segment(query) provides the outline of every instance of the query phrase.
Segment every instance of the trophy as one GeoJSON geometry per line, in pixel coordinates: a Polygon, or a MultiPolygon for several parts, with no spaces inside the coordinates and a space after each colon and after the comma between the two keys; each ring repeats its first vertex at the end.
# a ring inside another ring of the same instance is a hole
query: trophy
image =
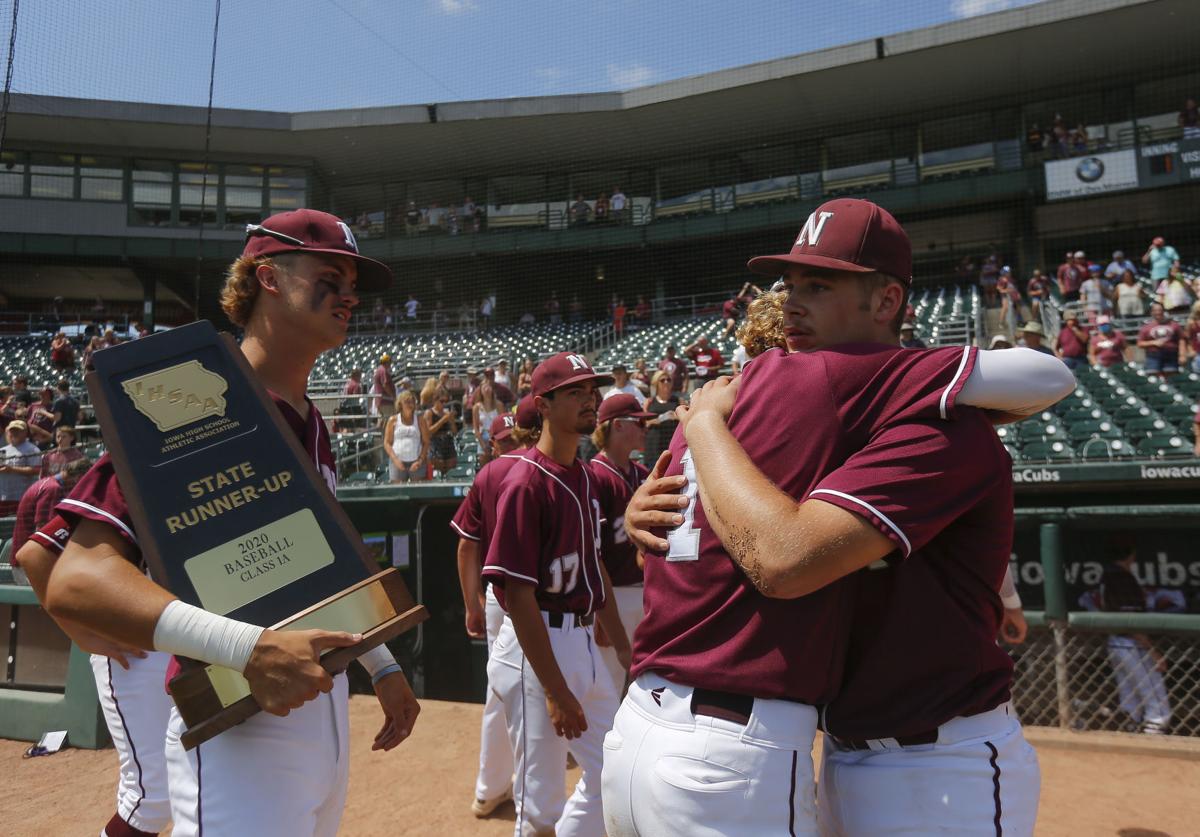
{"type": "MultiPolygon", "coordinates": [[[[361,642],[323,653],[320,664],[331,673],[343,671],[351,660],[429,618],[425,607],[415,604],[396,568],[382,570],[370,560],[360,537],[315,465],[257,378],[230,334],[218,334],[209,321],[199,322],[97,352],[86,381],[106,445],[128,504],[142,554],[152,578],[182,601],[220,615],[277,630],[327,629],[362,634],[361,642]]],[[[260,711],[242,674],[220,666],[182,659],[182,672],[170,681],[170,690],[187,729],[181,741],[188,750],[260,711]]]]}

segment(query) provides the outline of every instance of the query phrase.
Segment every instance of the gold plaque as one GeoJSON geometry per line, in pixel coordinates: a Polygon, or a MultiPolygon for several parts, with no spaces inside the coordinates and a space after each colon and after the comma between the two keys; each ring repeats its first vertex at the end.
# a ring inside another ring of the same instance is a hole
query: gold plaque
{"type": "Polygon", "coordinates": [[[160,432],[166,432],[213,415],[224,416],[226,408],[224,394],[229,387],[222,376],[208,370],[198,360],[194,359],[122,382],[123,389],[132,400],[137,410],[151,420],[160,432]]]}
{"type": "Polygon", "coordinates": [[[312,511],[305,508],[192,557],[184,561],[184,568],[206,610],[223,615],[259,599],[333,563],[334,555],[312,511]]]}

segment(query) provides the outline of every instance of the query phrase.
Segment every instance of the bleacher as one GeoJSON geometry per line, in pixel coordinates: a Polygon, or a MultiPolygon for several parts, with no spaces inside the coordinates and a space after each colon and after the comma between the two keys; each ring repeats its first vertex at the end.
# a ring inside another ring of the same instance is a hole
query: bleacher
{"type": "MultiPolygon", "coordinates": [[[[0,339],[0,379],[7,384],[15,374],[26,374],[31,389],[39,389],[46,383],[52,387],[64,375],[50,363],[50,336],[32,336],[5,336],[0,339]]],[[[74,390],[83,388],[83,378],[80,366],[81,350],[77,346],[75,370],[66,375],[74,390]]]]}

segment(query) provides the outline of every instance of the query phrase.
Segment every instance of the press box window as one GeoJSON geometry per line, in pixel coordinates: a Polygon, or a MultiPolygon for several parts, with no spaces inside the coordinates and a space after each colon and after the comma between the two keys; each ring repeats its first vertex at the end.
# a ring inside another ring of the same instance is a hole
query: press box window
{"type": "Polygon", "coordinates": [[[80,198],[84,200],[107,201],[120,201],[124,199],[124,163],[118,159],[84,155],[79,158],[80,172],[80,198]]]}
{"type": "Polygon", "coordinates": [[[18,152],[4,152],[0,157],[0,196],[22,197],[25,193],[26,161],[26,155],[18,152]]]}
{"type": "Polygon", "coordinates": [[[43,154],[32,154],[30,162],[30,197],[48,199],[74,199],[75,165],[74,155],[43,154]]]}
{"type": "Polygon", "coordinates": [[[168,162],[135,160],[131,177],[132,185],[133,222],[154,226],[170,225],[173,198],[174,180],[173,165],[168,162]]]}

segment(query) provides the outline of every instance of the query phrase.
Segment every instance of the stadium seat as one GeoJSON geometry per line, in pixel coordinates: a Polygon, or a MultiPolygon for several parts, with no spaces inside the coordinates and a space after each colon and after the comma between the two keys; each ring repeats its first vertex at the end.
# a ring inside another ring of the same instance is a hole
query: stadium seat
{"type": "Polygon", "coordinates": [[[1095,437],[1083,442],[1079,449],[1081,458],[1087,461],[1108,460],[1123,458],[1128,458],[1133,455],[1134,450],[1128,442],[1118,438],[1095,437]]]}
{"type": "Polygon", "coordinates": [[[1023,461],[1032,462],[1068,462],[1074,459],[1074,453],[1069,444],[1063,441],[1032,442],[1023,446],[1021,450],[1021,457],[1023,461]]]}
{"type": "Polygon", "coordinates": [[[1172,422],[1177,423],[1193,424],[1195,422],[1196,410],[1194,404],[1187,402],[1175,402],[1161,411],[1164,418],[1172,422]]]}
{"type": "Polygon", "coordinates": [[[1136,450],[1139,455],[1157,458],[1168,457],[1190,457],[1193,453],[1191,445],[1182,436],[1175,434],[1156,434],[1139,441],[1136,450]]]}
{"type": "Polygon", "coordinates": [[[1156,416],[1140,416],[1125,423],[1123,428],[1128,436],[1141,436],[1150,435],[1167,429],[1167,424],[1163,419],[1156,416]]]}

